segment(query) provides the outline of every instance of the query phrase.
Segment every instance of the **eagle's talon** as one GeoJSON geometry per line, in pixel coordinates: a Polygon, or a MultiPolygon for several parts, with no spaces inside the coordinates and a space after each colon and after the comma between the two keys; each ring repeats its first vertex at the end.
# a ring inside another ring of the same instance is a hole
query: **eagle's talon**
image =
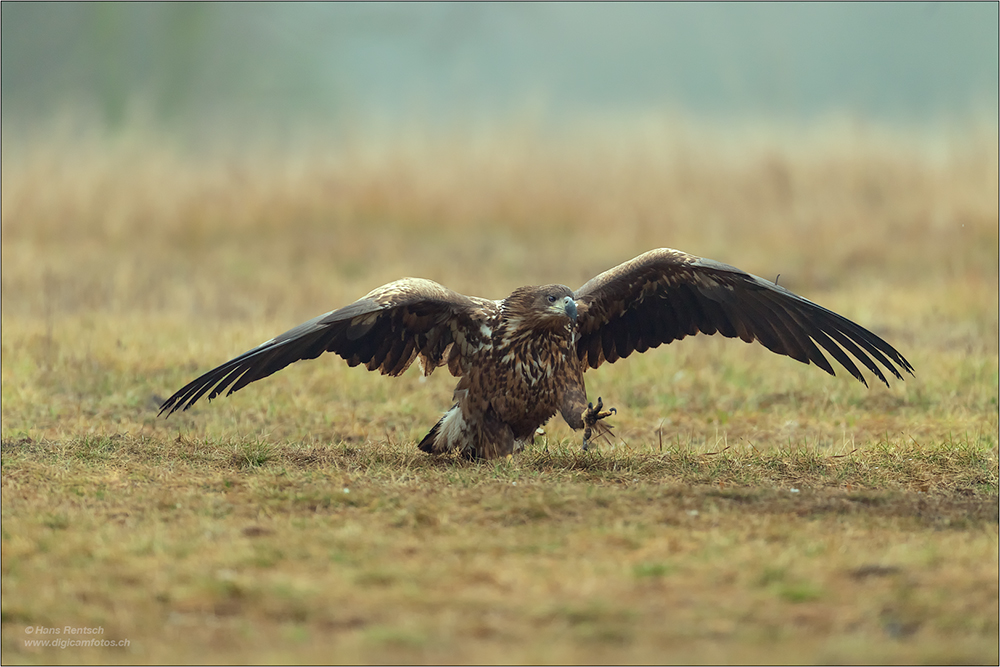
{"type": "MultiPolygon", "coordinates": [[[[598,421],[602,420],[613,414],[617,414],[617,410],[614,408],[604,411],[603,399],[599,396],[596,407],[592,402],[588,403],[587,409],[583,411],[582,416],[584,424],[583,451],[588,451],[593,430],[598,421]]],[[[609,430],[613,427],[605,426],[609,430]]]]}
{"type": "Polygon", "coordinates": [[[588,403],[588,408],[584,411],[582,415],[584,423],[587,428],[591,428],[600,420],[604,419],[609,416],[617,413],[616,408],[611,408],[607,411],[603,411],[603,400],[599,396],[596,408],[592,403],[588,403]]]}

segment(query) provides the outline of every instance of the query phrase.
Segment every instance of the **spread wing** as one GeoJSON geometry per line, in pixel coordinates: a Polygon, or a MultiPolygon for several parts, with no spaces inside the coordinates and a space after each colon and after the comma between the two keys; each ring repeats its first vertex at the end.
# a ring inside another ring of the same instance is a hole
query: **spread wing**
{"type": "Polygon", "coordinates": [[[585,368],[596,368],[606,361],[612,363],[636,351],[644,351],[700,332],[740,338],[747,342],[758,341],[772,351],[808,364],[812,362],[833,376],[834,370],[820,349],[824,349],[866,387],[867,382],[846,351],[888,386],[879,363],[899,379],[903,379],[899,369],[912,373],[912,366],[901,354],[880,337],[849,320],[771,282],[725,264],[667,248],[647,252],[593,278],[574,293],[579,308],[577,353],[585,368]]]}
{"type": "Polygon", "coordinates": [[[179,409],[187,409],[207,392],[210,400],[228,389],[227,396],[250,383],[268,376],[296,361],[315,358],[327,351],[340,355],[352,366],[363,364],[370,370],[378,370],[383,374],[400,376],[419,355],[426,375],[438,366],[447,365],[453,375],[460,376],[467,368],[473,354],[484,345],[490,344],[490,321],[497,309],[495,302],[454,292],[430,280],[407,278],[380,287],[354,303],[306,322],[211,370],[182,388],[162,404],[160,412],[170,414],[179,409]]]}

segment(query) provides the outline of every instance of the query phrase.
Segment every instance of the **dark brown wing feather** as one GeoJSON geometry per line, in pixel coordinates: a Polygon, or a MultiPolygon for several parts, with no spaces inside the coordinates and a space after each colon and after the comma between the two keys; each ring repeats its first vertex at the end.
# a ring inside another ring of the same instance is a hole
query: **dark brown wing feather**
{"type": "Polygon", "coordinates": [[[636,351],[641,352],[697,333],[720,334],[750,342],[757,340],[770,350],[808,364],[813,363],[832,375],[835,371],[819,348],[823,349],[867,387],[867,381],[845,350],[888,386],[879,363],[901,380],[900,368],[912,374],[912,366],[900,353],[878,336],[851,321],[766,280],[721,263],[670,249],[659,249],[645,253],[590,280],[574,294],[579,310],[577,352],[585,367],[596,368],[602,363],[616,361],[636,351]]]}
{"type": "Polygon", "coordinates": [[[187,409],[207,392],[210,400],[228,389],[227,396],[250,383],[268,376],[296,361],[315,358],[324,352],[336,352],[352,366],[363,364],[370,370],[379,370],[382,374],[400,375],[418,355],[422,358],[425,373],[429,374],[435,367],[447,364],[453,375],[462,375],[471,355],[490,339],[488,324],[497,307],[493,301],[458,294],[432,281],[420,279],[403,279],[378,288],[353,304],[310,320],[204,374],[181,389],[163,403],[159,412],[170,414],[179,409],[187,409]]]}

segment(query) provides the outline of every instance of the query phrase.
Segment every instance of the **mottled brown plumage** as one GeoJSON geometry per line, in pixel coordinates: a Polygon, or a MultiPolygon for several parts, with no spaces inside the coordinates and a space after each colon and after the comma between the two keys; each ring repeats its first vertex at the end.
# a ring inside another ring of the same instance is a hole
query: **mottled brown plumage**
{"type": "Polygon", "coordinates": [[[847,352],[888,386],[879,364],[901,380],[900,368],[912,374],[911,364],[897,351],[874,333],[777,285],[727,265],[669,249],[652,250],[595,277],[575,292],[562,285],[521,287],[501,302],[461,295],[429,280],[408,278],[379,287],[355,303],[308,321],[212,370],[185,386],[164,402],[160,414],[187,408],[208,392],[209,400],[265,377],[298,360],[316,358],[325,351],[336,352],[352,366],[361,365],[388,375],[400,375],[416,358],[427,375],[441,365],[460,378],[454,394],[454,404],[418,445],[424,452],[441,453],[454,450],[473,458],[494,458],[511,454],[558,412],[572,428],[589,430],[609,414],[588,404],[583,371],[701,332],[758,341],[772,351],[835,373],[820,347],[864,384],[864,377],[847,352]]]}

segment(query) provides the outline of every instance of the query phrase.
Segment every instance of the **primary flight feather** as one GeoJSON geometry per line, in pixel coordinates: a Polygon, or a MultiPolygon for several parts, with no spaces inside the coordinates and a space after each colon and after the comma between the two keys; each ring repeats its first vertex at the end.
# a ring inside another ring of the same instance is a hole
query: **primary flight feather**
{"type": "Polygon", "coordinates": [[[883,368],[902,381],[901,369],[913,375],[910,363],[883,339],[851,321],[773,283],[725,264],[665,248],[652,250],[599,275],[574,292],[564,285],[525,286],[499,302],[461,295],[430,280],[407,278],[379,287],[352,304],[310,320],[209,371],[164,401],[160,414],[186,409],[207,393],[209,399],[238,390],[299,360],[316,358],[324,352],[335,352],[353,366],[361,364],[387,375],[401,375],[416,358],[426,374],[443,365],[458,379],[453,405],[418,445],[421,450],[437,454],[455,450],[471,458],[494,458],[510,455],[558,411],[573,429],[584,429],[584,446],[609,412],[587,402],[583,372],[700,332],[757,341],[774,352],[835,373],[823,350],[861,382],[868,385],[855,360],[888,386],[883,368]]]}

